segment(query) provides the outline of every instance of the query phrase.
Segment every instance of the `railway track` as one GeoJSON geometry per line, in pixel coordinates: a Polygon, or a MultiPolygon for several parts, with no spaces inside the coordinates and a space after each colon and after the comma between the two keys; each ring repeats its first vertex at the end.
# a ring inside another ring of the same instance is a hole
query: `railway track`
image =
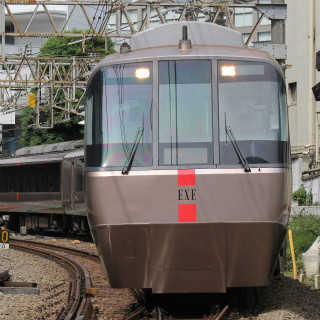
{"type": "Polygon", "coordinates": [[[122,319],[127,320],[136,320],[140,319],[147,320],[237,320],[241,318],[241,315],[239,311],[239,305],[236,301],[236,297],[234,293],[220,294],[180,294],[152,295],[150,291],[137,290],[133,290],[135,296],[138,302],[135,309],[129,314],[122,319]]]}
{"type": "MultiPolygon", "coordinates": [[[[81,318],[85,312],[89,313],[93,312],[93,315],[80,319],[108,319],[112,320],[121,319],[131,310],[131,305],[135,303],[135,298],[129,289],[117,289],[111,288],[100,261],[95,248],[92,244],[82,242],[78,244],[69,239],[39,238],[28,240],[17,238],[11,238],[10,243],[11,247],[18,244],[22,250],[28,250],[21,247],[34,247],[38,250],[51,252],[66,259],[85,267],[80,276],[76,275],[70,276],[72,283],[79,278],[83,279],[80,286],[81,290],[80,300],[76,298],[74,293],[69,293],[70,303],[74,301],[80,305],[79,310],[83,310],[80,314],[81,318]],[[78,245],[85,250],[76,248],[78,245]]],[[[75,289],[80,287],[76,284],[72,284],[70,287],[70,292],[75,289]]],[[[66,312],[63,313],[59,319],[66,319],[66,312]]],[[[77,310],[75,318],[78,320],[78,316],[79,312],[77,310]]],[[[54,302],[48,301],[50,306],[54,302]]],[[[71,309],[68,304],[66,308],[71,309]]]]}
{"type": "Polygon", "coordinates": [[[230,309],[231,309],[229,305],[226,305],[220,309],[218,308],[213,308],[213,309],[208,316],[204,315],[203,317],[175,317],[169,314],[164,310],[159,307],[154,308],[152,312],[148,314],[148,312],[145,307],[140,307],[124,318],[124,320],[137,320],[142,319],[147,320],[145,319],[156,320],[229,320],[234,320],[238,319],[234,313],[229,319],[230,313],[230,309]]]}
{"type": "MultiPolygon", "coordinates": [[[[68,300],[65,305],[61,310],[58,319],[66,319],[64,320],[78,319],[89,320],[94,319],[95,314],[93,306],[91,301],[90,292],[92,292],[92,286],[90,276],[86,268],[81,264],[61,252],[59,254],[55,252],[60,248],[57,246],[51,246],[43,244],[39,244],[38,242],[15,240],[11,240],[11,247],[43,256],[54,260],[65,267],[68,271],[70,275],[70,286],[68,300]]],[[[65,251],[70,252],[80,253],[78,250],[73,250],[64,248],[65,251]]],[[[86,253],[80,252],[84,255],[86,253]]]]}
{"type": "MultiPolygon", "coordinates": [[[[48,257],[68,267],[71,279],[68,300],[64,307],[61,310],[57,319],[110,319],[114,320],[118,319],[131,320],[141,319],[160,320],[235,320],[241,318],[237,312],[233,312],[231,306],[225,303],[221,304],[214,300],[212,309],[208,303],[204,309],[195,303],[193,310],[207,310],[207,312],[197,312],[197,316],[183,311],[183,301],[176,311],[174,308],[169,308],[170,312],[166,312],[167,308],[157,301],[153,301],[148,307],[144,307],[141,299],[129,289],[112,289],[104,275],[98,256],[96,253],[51,243],[43,241],[43,242],[36,241],[11,239],[10,245],[16,249],[35,252],[40,255],[48,257]]],[[[184,305],[190,305],[191,301],[187,300],[184,305]]]]}

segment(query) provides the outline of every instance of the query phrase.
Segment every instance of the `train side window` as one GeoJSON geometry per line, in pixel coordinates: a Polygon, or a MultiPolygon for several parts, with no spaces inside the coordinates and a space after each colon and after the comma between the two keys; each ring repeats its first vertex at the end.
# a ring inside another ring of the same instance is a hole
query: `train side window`
{"type": "Polygon", "coordinates": [[[0,192],[2,193],[7,192],[7,187],[8,183],[7,179],[6,168],[4,167],[5,168],[0,168],[0,192]]]}
{"type": "Polygon", "coordinates": [[[17,167],[14,173],[14,181],[15,179],[14,186],[14,191],[16,192],[20,192],[22,191],[23,181],[22,171],[21,167],[17,167]]]}
{"type": "Polygon", "coordinates": [[[92,80],[91,86],[88,91],[87,96],[86,124],[88,125],[86,132],[86,145],[98,145],[102,143],[102,106],[103,92],[102,73],[103,72],[99,71],[92,80]]]}
{"type": "Polygon", "coordinates": [[[8,171],[8,192],[15,192],[14,186],[15,178],[14,174],[14,170],[11,170],[14,168],[9,167],[11,168],[6,168],[8,169],[7,173],[8,171]]]}

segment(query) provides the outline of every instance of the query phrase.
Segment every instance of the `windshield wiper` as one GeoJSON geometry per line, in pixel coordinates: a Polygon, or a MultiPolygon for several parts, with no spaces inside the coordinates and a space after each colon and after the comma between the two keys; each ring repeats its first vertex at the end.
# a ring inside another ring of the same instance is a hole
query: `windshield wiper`
{"type": "Polygon", "coordinates": [[[226,133],[230,140],[238,157],[242,164],[245,172],[251,172],[251,169],[246,159],[242,153],[238,143],[234,136],[234,135],[230,126],[225,126],[226,130],[226,133]]]}
{"type": "Polygon", "coordinates": [[[132,149],[131,150],[124,166],[121,172],[123,175],[127,175],[129,172],[131,168],[139,143],[143,134],[144,129],[143,127],[139,127],[137,131],[137,132],[132,149]]]}

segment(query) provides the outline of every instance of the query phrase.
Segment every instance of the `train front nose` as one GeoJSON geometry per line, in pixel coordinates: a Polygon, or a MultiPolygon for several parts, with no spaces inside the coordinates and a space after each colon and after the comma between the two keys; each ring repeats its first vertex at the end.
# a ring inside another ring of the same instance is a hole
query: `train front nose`
{"type": "Polygon", "coordinates": [[[119,173],[94,173],[87,175],[87,184],[91,191],[88,195],[89,219],[94,238],[112,287],[151,288],[154,293],[225,292],[227,287],[256,286],[268,285],[286,230],[285,225],[280,223],[283,205],[283,200],[280,191],[283,187],[284,172],[280,170],[271,177],[264,172],[254,168],[249,175],[240,169],[236,177],[222,170],[196,170],[198,178],[194,181],[186,176],[186,182],[177,183],[177,171],[168,171],[149,173],[133,172],[128,176],[123,176],[119,173]],[[243,200],[247,194],[242,190],[245,185],[251,198],[261,206],[243,200]],[[275,197],[273,191],[261,193],[261,189],[271,190],[270,185],[275,185],[279,196],[275,197]],[[259,185],[260,188],[249,189],[249,185],[259,185]],[[231,197],[234,201],[227,201],[231,197]]]}
{"type": "Polygon", "coordinates": [[[264,286],[268,284],[274,268],[274,264],[280,249],[279,246],[286,231],[284,227],[276,223],[229,223],[213,223],[215,224],[165,225],[111,226],[104,228],[98,228],[94,231],[98,247],[112,287],[151,288],[154,293],[224,292],[230,287],[264,286]]]}
{"type": "Polygon", "coordinates": [[[225,231],[224,224],[206,225],[158,225],[118,226],[96,229],[95,236],[98,241],[98,245],[109,241],[109,245],[100,252],[106,266],[111,285],[115,287],[152,288],[153,293],[221,292],[225,292],[226,288],[225,263],[225,243],[224,239],[225,231]]]}

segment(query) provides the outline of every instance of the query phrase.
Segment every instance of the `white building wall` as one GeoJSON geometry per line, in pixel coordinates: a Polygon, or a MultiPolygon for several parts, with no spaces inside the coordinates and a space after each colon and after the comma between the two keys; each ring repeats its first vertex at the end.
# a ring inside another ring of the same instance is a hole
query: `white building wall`
{"type": "Polygon", "coordinates": [[[310,157],[313,152],[315,153],[313,168],[320,166],[320,158],[317,154],[319,148],[317,136],[319,136],[318,121],[316,111],[320,112],[320,103],[315,101],[312,91],[312,87],[318,82],[320,82],[320,73],[315,70],[315,56],[317,51],[320,50],[320,0],[286,0],[287,6],[286,34],[287,54],[287,60],[286,62],[289,67],[286,71],[286,77],[288,96],[288,109],[292,154],[294,157],[292,164],[293,174],[293,191],[297,190],[302,183],[307,191],[312,193],[313,197],[313,202],[320,201],[320,178],[318,177],[308,180],[301,180],[302,176],[302,172],[309,169],[310,157]],[[295,82],[296,84],[296,92],[291,91],[295,82]]]}
{"type": "Polygon", "coordinates": [[[287,49],[287,64],[292,66],[286,70],[286,75],[288,87],[289,118],[292,150],[293,154],[301,154],[306,151],[305,145],[315,145],[315,103],[312,92],[313,80],[315,72],[314,60],[315,53],[313,35],[313,21],[312,0],[305,1],[293,0],[287,0],[287,11],[286,37],[287,49]],[[294,93],[290,92],[289,84],[296,83],[297,87],[296,96],[296,103],[292,97],[294,93]]]}
{"type": "Polygon", "coordinates": [[[302,183],[301,177],[302,167],[302,158],[292,159],[292,190],[293,192],[297,190],[300,186],[302,183]]]}
{"type": "MultiPolygon", "coordinates": [[[[32,54],[38,54],[42,45],[46,42],[48,38],[44,37],[14,37],[15,42],[14,45],[6,45],[5,50],[6,54],[20,53],[24,52],[25,45],[30,43],[32,47],[32,54]]],[[[39,10],[39,8],[29,27],[26,32],[35,33],[43,32],[46,33],[55,33],[54,28],[50,21],[48,16],[44,10],[39,10]]],[[[19,28],[23,31],[25,30],[32,15],[34,9],[26,8],[24,13],[21,8],[27,6],[14,6],[18,8],[9,9],[14,10],[12,13],[15,19],[17,20],[19,28]]],[[[63,27],[67,18],[67,6],[59,6],[59,10],[51,7],[53,6],[48,6],[50,14],[51,15],[58,30],[61,30],[63,27]]],[[[11,18],[6,14],[6,22],[11,21],[11,18]]]]}

